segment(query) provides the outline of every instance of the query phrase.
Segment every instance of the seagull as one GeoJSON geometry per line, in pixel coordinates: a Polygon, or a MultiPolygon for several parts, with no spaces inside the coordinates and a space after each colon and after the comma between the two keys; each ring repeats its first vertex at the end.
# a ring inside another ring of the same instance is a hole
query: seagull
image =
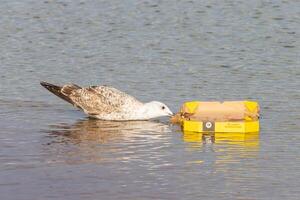
{"type": "Polygon", "coordinates": [[[131,96],[121,91],[112,87],[106,86],[92,86],[84,88],[79,86],[75,84],[68,84],[61,86],[56,85],[42,81],[40,84],[48,90],[57,96],[68,102],[74,106],[80,109],[90,117],[103,120],[118,121],[146,120],[159,117],[166,116],[172,116],[173,114],[169,108],[163,103],[156,101],[152,101],[147,103],[143,103],[131,96]]]}

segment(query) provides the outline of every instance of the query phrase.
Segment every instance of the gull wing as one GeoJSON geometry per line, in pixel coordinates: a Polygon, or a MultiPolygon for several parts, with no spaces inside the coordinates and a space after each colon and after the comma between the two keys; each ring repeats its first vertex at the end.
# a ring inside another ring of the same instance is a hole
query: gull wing
{"type": "Polygon", "coordinates": [[[40,82],[41,85],[52,93],[64,100],[68,102],[73,105],[75,105],[73,101],[69,97],[72,92],[76,90],[81,89],[81,87],[75,84],[69,84],[62,86],[55,85],[47,82],[41,81],[43,82],[40,82]]]}
{"type": "Polygon", "coordinates": [[[106,86],[89,86],[91,87],[74,90],[72,92],[68,97],[72,100],[76,106],[84,110],[87,114],[92,115],[106,114],[126,112],[127,107],[132,107],[141,105],[143,104],[133,97],[129,95],[114,88],[106,86]]]}

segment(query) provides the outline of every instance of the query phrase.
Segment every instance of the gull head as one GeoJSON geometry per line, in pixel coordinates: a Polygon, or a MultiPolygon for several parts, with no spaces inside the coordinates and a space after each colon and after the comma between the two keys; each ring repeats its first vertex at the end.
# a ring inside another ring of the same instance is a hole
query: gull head
{"type": "Polygon", "coordinates": [[[145,103],[144,106],[144,113],[143,113],[146,118],[153,118],[165,116],[172,116],[173,114],[169,108],[163,103],[156,101],[151,101],[153,102],[145,103]]]}

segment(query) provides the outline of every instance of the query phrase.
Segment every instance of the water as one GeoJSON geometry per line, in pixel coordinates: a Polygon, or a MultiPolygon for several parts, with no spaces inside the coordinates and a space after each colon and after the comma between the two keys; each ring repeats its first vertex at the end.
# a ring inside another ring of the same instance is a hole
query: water
{"type": "Polygon", "coordinates": [[[54,199],[245,199],[298,199],[300,182],[299,161],[300,81],[300,4],[297,0],[241,1],[115,1],[12,1],[2,0],[0,6],[0,147],[0,185],[1,199],[9,200],[54,199]],[[82,113],[48,92],[38,84],[42,80],[60,84],[74,82],[81,85],[108,84],[123,90],[143,101],[157,100],[167,103],[172,110],[177,111],[182,103],[189,100],[235,100],[250,99],[260,101],[262,116],[260,134],[249,136],[245,139],[220,138],[182,133],[179,127],[171,125],[166,118],[145,122],[112,123],[90,120],[82,113]]]}

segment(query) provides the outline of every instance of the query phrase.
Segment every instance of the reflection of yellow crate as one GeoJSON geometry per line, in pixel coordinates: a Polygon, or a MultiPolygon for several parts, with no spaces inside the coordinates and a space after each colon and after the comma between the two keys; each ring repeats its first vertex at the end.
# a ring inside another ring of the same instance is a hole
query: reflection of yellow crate
{"type": "Polygon", "coordinates": [[[224,122],[210,122],[192,121],[184,120],[183,123],[183,130],[185,131],[200,132],[214,132],[235,133],[239,133],[254,132],[258,132],[259,130],[259,121],[244,121],[224,122]]]}
{"type": "MultiPolygon", "coordinates": [[[[257,102],[251,101],[242,101],[240,102],[224,102],[227,103],[232,103],[233,106],[236,103],[245,107],[244,115],[244,119],[237,121],[201,121],[190,119],[185,119],[181,120],[184,132],[185,131],[200,132],[212,132],[235,133],[240,133],[259,132],[259,121],[257,117],[256,118],[250,117],[251,115],[259,112],[259,106],[257,102]]],[[[191,113],[196,113],[198,108],[206,105],[202,102],[194,101],[192,102],[186,102],[182,107],[186,112],[191,113]]]]}
{"type": "Polygon", "coordinates": [[[208,133],[194,132],[184,131],[183,134],[183,140],[186,142],[195,142],[199,143],[203,143],[209,136],[213,143],[220,144],[236,144],[249,147],[257,147],[259,144],[259,134],[258,132],[244,133],[208,133]]]}

